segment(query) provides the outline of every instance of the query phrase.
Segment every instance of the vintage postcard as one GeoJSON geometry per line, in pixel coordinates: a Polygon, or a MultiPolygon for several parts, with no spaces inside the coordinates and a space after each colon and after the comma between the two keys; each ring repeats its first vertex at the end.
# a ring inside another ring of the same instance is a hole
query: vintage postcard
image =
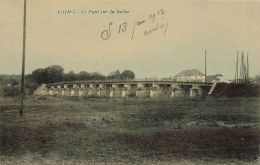
{"type": "Polygon", "coordinates": [[[0,164],[152,164],[174,164],[178,165],[195,164],[215,165],[222,164],[259,164],[260,108],[260,1],[254,0],[112,0],[0,0],[0,164]]]}

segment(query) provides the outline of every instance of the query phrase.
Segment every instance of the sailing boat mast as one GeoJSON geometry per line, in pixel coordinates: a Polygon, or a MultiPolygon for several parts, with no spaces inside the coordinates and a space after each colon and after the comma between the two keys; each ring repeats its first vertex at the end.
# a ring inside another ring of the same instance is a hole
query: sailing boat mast
{"type": "Polygon", "coordinates": [[[244,64],[243,57],[243,50],[242,52],[240,64],[240,67],[239,80],[240,83],[243,83],[243,62],[244,64]]]}
{"type": "Polygon", "coordinates": [[[24,0],[24,11],[23,26],[23,45],[22,60],[22,69],[21,84],[21,99],[20,112],[20,116],[24,115],[23,114],[23,106],[24,94],[25,96],[24,91],[24,80],[25,64],[25,56],[26,40],[26,0],[24,0]]]}
{"type": "Polygon", "coordinates": [[[249,63],[248,54],[247,52],[247,57],[245,57],[243,51],[241,52],[240,61],[239,60],[239,56],[238,58],[239,54],[237,50],[236,70],[235,75],[235,83],[250,83],[249,70],[249,63]],[[239,66],[238,68],[238,64],[239,62],[239,66]]]}
{"type": "Polygon", "coordinates": [[[237,55],[236,66],[235,79],[235,83],[238,83],[238,52],[237,50],[237,55]]]}

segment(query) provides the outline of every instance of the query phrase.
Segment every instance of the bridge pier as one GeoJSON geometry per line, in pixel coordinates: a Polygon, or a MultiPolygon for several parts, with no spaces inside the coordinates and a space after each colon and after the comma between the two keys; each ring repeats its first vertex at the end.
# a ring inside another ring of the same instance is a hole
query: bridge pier
{"type": "Polygon", "coordinates": [[[73,84],[73,86],[71,90],[71,96],[75,97],[79,96],[79,88],[78,84],[73,84]]]}
{"type": "Polygon", "coordinates": [[[171,85],[171,97],[182,97],[186,94],[184,94],[184,90],[181,88],[179,84],[174,83],[174,84],[171,85]]]}
{"type": "Polygon", "coordinates": [[[98,91],[98,96],[101,97],[109,97],[110,90],[109,86],[108,88],[105,84],[99,84],[99,87],[97,93],[98,91]]]}
{"type": "Polygon", "coordinates": [[[159,84],[157,83],[152,83],[150,88],[149,91],[150,92],[149,97],[154,98],[154,97],[158,97],[159,93],[158,92],[159,84]]]}
{"type": "Polygon", "coordinates": [[[199,97],[203,96],[203,92],[202,88],[198,85],[192,85],[192,88],[190,88],[190,97],[199,97]]]}
{"type": "Polygon", "coordinates": [[[51,86],[49,90],[48,89],[48,94],[51,96],[55,95],[55,86],[51,86]]]}
{"type": "Polygon", "coordinates": [[[171,97],[172,92],[171,88],[171,84],[161,83],[162,84],[158,83],[153,83],[151,88],[150,89],[150,97],[154,98],[161,97],[171,97]]]}
{"type": "Polygon", "coordinates": [[[109,93],[109,97],[113,98],[112,97],[114,96],[114,92],[112,88],[109,93]]]}
{"type": "Polygon", "coordinates": [[[68,84],[65,84],[63,89],[62,92],[62,96],[71,96],[71,89],[70,89],[68,84]]]}
{"type": "Polygon", "coordinates": [[[98,89],[97,92],[97,96],[100,97],[101,97],[101,89],[98,89]]]}
{"type": "MultiPolygon", "coordinates": [[[[123,97],[123,90],[126,90],[124,88],[124,84],[114,84],[112,90],[113,88],[113,97],[114,97],[118,98],[123,97]]],[[[124,98],[126,93],[127,92],[124,92],[124,98]]]]}
{"type": "Polygon", "coordinates": [[[118,85],[116,84],[111,84],[111,88],[109,90],[109,97],[111,97],[111,98],[116,96],[115,92],[116,93],[115,91],[118,90],[118,85]]]}
{"type": "Polygon", "coordinates": [[[131,85],[129,84],[123,84],[123,85],[122,89],[121,87],[122,95],[123,98],[126,97],[132,96],[131,85]]]}
{"type": "Polygon", "coordinates": [[[127,88],[122,88],[122,98],[128,97],[127,92],[128,94],[127,90],[128,92],[127,88]]]}
{"type": "Polygon", "coordinates": [[[97,92],[97,96],[100,97],[101,97],[101,92],[103,88],[103,84],[98,84],[97,86],[96,84],[97,92]]]}
{"type": "Polygon", "coordinates": [[[90,82],[89,87],[87,91],[87,96],[92,97],[96,97],[97,95],[97,90],[95,84],[91,83],[90,82]]]}
{"type": "Polygon", "coordinates": [[[55,93],[56,95],[60,97],[61,95],[62,97],[62,85],[57,85],[57,87],[55,93]]]}
{"type": "Polygon", "coordinates": [[[149,97],[154,98],[159,96],[160,95],[159,92],[156,87],[151,87],[149,90],[149,97]]]}
{"type": "Polygon", "coordinates": [[[150,89],[150,96],[151,98],[155,97],[154,94],[154,90],[152,89],[150,89]]]}
{"type": "Polygon", "coordinates": [[[143,88],[139,89],[136,91],[136,96],[142,98],[146,97],[150,97],[150,90],[146,89],[141,89],[143,88]]]}
{"type": "Polygon", "coordinates": [[[87,95],[86,85],[85,84],[81,84],[79,90],[79,97],[83,97],[87,95]]]}
{"type": "Polygon", "coordinates": [[[157,90],[158,90],[158,97],[171,97],[171,92],[172,92],[171,88],[171,84],[161,84],[157,90]]]}
{"type": "Polygon", "coordinates": [[[148,84],[142,83],[138,83],[137,85],[136,96],[142,98],[146,97],[150,97],[150,88],[151,84],[146,83],[148,84]]]}
{"type": "Polygon", "coordinates": [[[128,91],[128,96],[131,97],[136,97],[136,91],[138,90],[137,85],[138,84],[129,84],[128,91]]]}

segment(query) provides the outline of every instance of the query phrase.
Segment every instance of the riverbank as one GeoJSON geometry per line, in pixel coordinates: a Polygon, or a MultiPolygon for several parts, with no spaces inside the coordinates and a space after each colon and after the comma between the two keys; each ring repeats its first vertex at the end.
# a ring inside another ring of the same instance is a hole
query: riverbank
{"type": "Polygon", "coordinates": [[[259,154],[259,98],[202,98],[188,99],[178,98],[174,99],[164,98],[157,99],[151,98],[137,99],[139,98],[117,99],[77,98],[31,97],[25,100],[24,116],[19,117],[19,100],[12,98],[0,98],[1,151],[1,161],[4,165],[9,163],[22,164],[111,164],[231,164],[255,164],[259,154]]]}

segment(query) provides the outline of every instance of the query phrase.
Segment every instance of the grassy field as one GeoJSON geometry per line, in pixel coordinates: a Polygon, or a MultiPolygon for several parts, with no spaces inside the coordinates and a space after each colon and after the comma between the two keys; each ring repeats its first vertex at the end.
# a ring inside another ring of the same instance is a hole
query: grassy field
{"type": "Polygon", "coordinates": [[[19,117],[19,100],[14,98],[0,98],[0,152],[1,164],[257,164],[259,156],[259,139],[260,133],[259,98],[202,98],[198,99],[182,98],[166,98],[156,99],[146,98],[142,99],[134,98],[125,99],[71,98],[39,97],[28,97],[25,102],[24,116],[19,117]]]}

